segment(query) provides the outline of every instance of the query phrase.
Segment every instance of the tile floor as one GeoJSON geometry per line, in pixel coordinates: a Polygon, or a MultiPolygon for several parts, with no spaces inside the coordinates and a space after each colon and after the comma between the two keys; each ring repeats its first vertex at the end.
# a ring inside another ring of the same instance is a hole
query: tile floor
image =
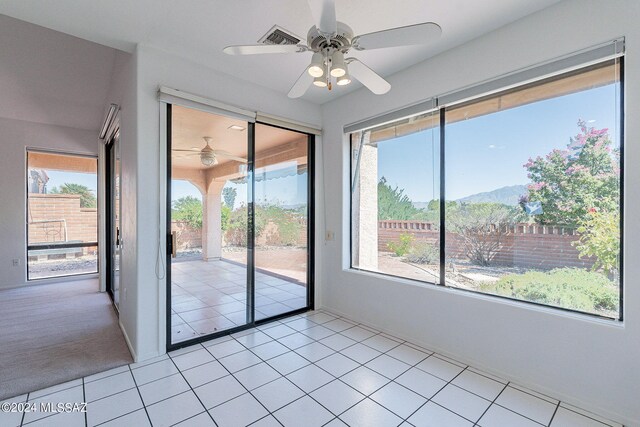
{"type": "MultiPolygon", "coordinates": [[[[172,342],[177,343],[200,336],[246,324],[246,267],[224,261],[205,262],[201,260],[181,261],[172,263],[172,342]]],[[[289,281],[256,271],[256,319],[262,319],[306,307],[306,287],[294,281],[289,281]]]]}
{"type": "Polygon", "coordinates": [[[274,322],[236,334],[181,349],[155,359],[133,364],[12,399],[16,401],[72,402],[88,401],[88,412],[50,415],[30,413],[24,415],[0,413],[0,425],[8,427],[25,426],[208,426],[397,426],[408,427],[412,426],[553,427],[599,427],[620,425],[535,392],[505,381],[415,345],[324,312],[316,311],[274,322]]]}

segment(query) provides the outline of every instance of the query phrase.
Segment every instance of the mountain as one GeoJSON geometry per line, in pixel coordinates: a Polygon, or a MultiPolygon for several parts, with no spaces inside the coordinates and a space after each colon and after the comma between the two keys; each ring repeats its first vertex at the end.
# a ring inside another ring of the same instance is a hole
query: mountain
{"type": "Polygon", "coordinates": [[[478,193],[458,199],[459,202],[476,203],[488,203],[486,202],[500,203],[512,206],[518,205],[518,200],[521,195],[527,194],[527,187],[524,185],[514,185],[500,188],[487,192],[478,193]]]}

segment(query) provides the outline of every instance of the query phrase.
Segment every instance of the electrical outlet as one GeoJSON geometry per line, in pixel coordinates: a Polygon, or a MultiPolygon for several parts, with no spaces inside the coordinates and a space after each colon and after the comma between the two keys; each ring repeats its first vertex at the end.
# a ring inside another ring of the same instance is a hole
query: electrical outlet
{"type": "Polygon", "coordinates": [[[335,234],[333,231],[329,230],[326,231],[325,240],[328,241],[333,241],[335,238],[335,234]]]}
{"type": "Polygon", "coordinates": [[[20,266],[20,259],[13,259],[12,262],[13,267],[17,267],[20,266]]]}

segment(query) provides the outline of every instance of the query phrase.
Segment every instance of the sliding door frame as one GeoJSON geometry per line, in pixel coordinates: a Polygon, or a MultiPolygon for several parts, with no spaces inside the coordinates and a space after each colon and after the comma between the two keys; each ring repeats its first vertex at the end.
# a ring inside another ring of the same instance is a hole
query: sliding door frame
{"type": "Polygon", "coordinates": [[[171,225],[171,211],[172,151],[172,103],[166,102],[166,111],[166,234],[165,255],[166,265],[165,269],[166,297],[166,348],[167,352],[188,346],[204,342],[245,330],[283,318],[303,313],[314,309],[315,275],[315,135],[288,128],[260,122],[247,122],[248,133],[247,180],[248,185],[247,218],[247,324],[172,344],[171,335],[172,326],[171,317],[171,256],[172,252],[171,225]],[[256,123],[299,133],[307,136],[308,175],[307,182],[307,281],[306,285],[308,306],[255,321],[255,229],[254,225],[255,217],[255,127],[256,123]]]}

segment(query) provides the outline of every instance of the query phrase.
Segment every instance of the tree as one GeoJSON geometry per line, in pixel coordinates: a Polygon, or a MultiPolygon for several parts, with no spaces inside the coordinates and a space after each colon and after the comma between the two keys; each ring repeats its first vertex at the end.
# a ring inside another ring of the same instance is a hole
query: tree
{"type": "Polygon", "coordinates": [[[235,202],[235,201],[237,194],[237,190],[236,188],[228,187],[224,187],[222,193],[225,205],[232,209],[233,209],[235,202]]]}
{"type": "Polygon", "coordinates": [[[475,264],[486,266],[490,264],[501,246],[503,237],[510,233],[510,229],[518,220],[520,215],[517,208],[497,203],[461,203],[457,209],[447,209],[447,230],[456,233],[461,237],[467,257],[475,264]]]}
{"type": "Polygon", "coordinates": [[[172,203],[172,217],[176,220],[185,222],[190,226],[197,229],[202,229],[203,214],[202,203],[200,199],[192,196],[186,196],[177,200],[172,203]]]}
{"type": "Polygon", "coordinates": [[[404,190],[397,187],[393,188],[388,184],[385,177],[382,177],[378,184],[378,220],[407,220],[414,219],[421,211],[414,207],[412,202],[407,195],[404,194],[404,190]]]}
{"type": "Polygon", "coordinates": [[[61,188],[54,187],[48,192],[51,194],[73,194],[80,195],[80,206],[83,208],[93,208],[97,207],[97,203],[96,198],[92,191],[86,186],[80,184],[72,183],[65,183],[59,187],[61,188]]]}
{"type": "Polygon", "coordinates": [[[618,148],[612,148],[612,142],[606,129],[597,130],[592,127],[587,127],[585,121],[579,120],[580,133],[571,139],[566,149],[555,149],[544,157],[531,158],[524,166],[527,170],[531,182],[528,186],[528,193],[521,202],[538,201],[542,203],[543,213],[534,217],[537,223],[579,227],[591,209],[595,209],[600,212],[614,212],[619,209],[620,185],[620,153],[618,148]]]}
{"type": "Polygon", "coordinates": [[[592,270],[597,270],[601,268],[609,277],[613,279],[619,270],[620,238],[620,219],[618,211],[608,212],[600,212],[593,208],[588,213],[586,217],[578,228],[580,235],[579,241],[574,243],[580,253],[580,257],[595,257],[596,261],[593,266],[592,270]]]}

